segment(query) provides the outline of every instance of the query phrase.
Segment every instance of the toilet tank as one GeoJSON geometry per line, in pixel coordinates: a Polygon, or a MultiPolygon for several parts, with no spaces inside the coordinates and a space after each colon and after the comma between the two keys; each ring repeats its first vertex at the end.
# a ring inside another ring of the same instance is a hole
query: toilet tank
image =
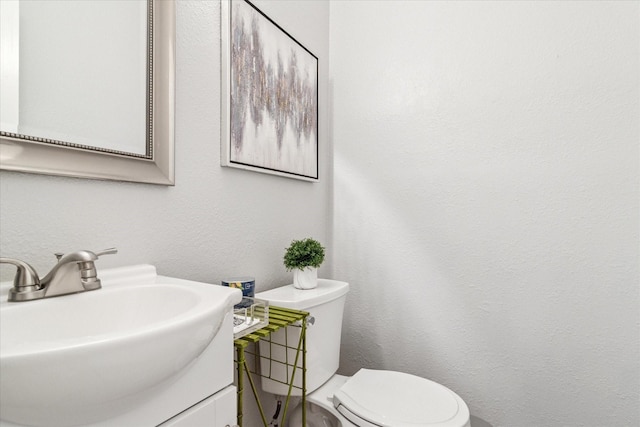
{"type": "MultiPolygon", "coordinates": [[[[318,278],[318,285],[315,289],[299,290],[290,285],[255,294],[256,298],[267,300],[269,305],[295,309],[310,312],[310,320],[306,334],[306,365],[307,369],[306,382],[307,393],[311,393],[327,381],[337,371],[339,363],[341,332],[344,306],[349,285],[345,282],[318,278]]],[[[263,391],[277,395],[287,395],[289,389],[288,384],[292,374],[301,328],[293,326],[278,330],[260,341],[260,364],[263,391]]],[[[302,385],[302,356],[299,356],[292,391],[292,396],[300,396],[302,385]]]]}

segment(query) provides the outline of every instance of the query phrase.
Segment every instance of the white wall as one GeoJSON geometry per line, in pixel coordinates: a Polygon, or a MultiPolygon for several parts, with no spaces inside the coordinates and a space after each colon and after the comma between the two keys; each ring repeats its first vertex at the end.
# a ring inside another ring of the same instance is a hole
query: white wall
{"type": "Polygon", "coordinates": [[[333,1],[330,16],[335,197],[334,254],[335,277],[351,282],[343,335],[342,371],[349,375],[360,367],[397,369],[432,378],[455,389],[469,404],[476,426],[639,426],[639,191],[639,85],[640,11],[638,2],[503,2],[333,1]]]}

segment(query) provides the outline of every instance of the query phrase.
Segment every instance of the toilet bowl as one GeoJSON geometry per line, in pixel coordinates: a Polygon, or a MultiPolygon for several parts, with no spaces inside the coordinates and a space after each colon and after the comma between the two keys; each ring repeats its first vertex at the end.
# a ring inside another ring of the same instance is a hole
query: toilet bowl
{"type": "MultiPolygon", "coordinates": [[[[382,426],[405,427],[427,426],[432,427],[469,427],[469,411],[463,400],[456,394],[442,385],[419,377],[411,376],[408,382],[404,382],[406,374],[392,371],[373,371],[362,369],[352,377],[334,375],[318,389],[307,396],[307,410],[306,415],[307,427],[378,427],[382,426]],[[366,390],[350,388],[351,379],[357,379],[366,390]],[[390,382],[376,377],[381,376],[394,376],[398,374],[397,381],[394,377],[390,382]],[[353,402],[343,402],[345,392],[349,394],[353,402]],[[412,388],[411,383],[418,388],[412,388]],[[352,405],[353,410],[348,408],[352,405]]],[[[300,405],[293,410],[287,423],[288,427],[302,427],[302,409],[300,405]]]]}
{"type": "MultiPolygon", "coordinates": [[[[307,328],[306,382],[307,394],[306,426],[302,422],[302,406],[295,408],[288,417],[288,426],[292,427],[469,427],[469,410],[464,401],[455,393],[443,385],[421,377],[396,371],[361,369],[351,377],[337,375],[343,311],[349,283],[319,278],[317,289],[301,290],[289,285],[256,294],[256,298],[269,301],[270,305],[307,311],[313,319],[313,324],[307,328]]],[[[292,370],[286,367],[287,361],[296,360],[291,350],[274,349],[274,343],[283,348],[286,343],[296,342],[300,332],[299,328],[289,328],[273,333],[270,342],[260,341],[261,371],[270,373],[269,378],[262,378],[263,391],[278,395],[286,395],[292,370]]],[[[293,395],[301,395],[302,385],[301,377],[297,375],[294,379],[293,395]]]]}

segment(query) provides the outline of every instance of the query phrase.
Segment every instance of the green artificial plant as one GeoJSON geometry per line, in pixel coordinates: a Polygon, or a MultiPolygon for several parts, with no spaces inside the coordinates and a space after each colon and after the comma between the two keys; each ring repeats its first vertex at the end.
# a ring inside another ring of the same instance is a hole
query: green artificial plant
{"type": "Polygon", "coordinates": [[[318,268],[324,260],[325,252],[324,253],[325,248],[317,241],[311,238],[307,238],[302,240],[293,240],[291,244],[286,250],[284,256],[284,265],[288,271],[299,269],[301,270],[307,267],[311,267],[318,268]]]}

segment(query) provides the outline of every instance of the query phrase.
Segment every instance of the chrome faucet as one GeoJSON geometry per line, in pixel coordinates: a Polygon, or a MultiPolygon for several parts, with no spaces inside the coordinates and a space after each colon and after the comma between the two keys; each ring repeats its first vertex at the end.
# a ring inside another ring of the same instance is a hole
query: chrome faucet
{"type": "Polygon", "coordinates": [[[56,253],[58,262],[46,276],[40,280],[34,268],[25,262],[16,259],[6,258],[0,258],[0,263],[8,263],[16,266],[17,270],[14,280],[14,284],[9,293],[8,301],[12,302],[25,301],[75,293],[93,290],[101,288],[101,282],[98,277],[94,262],[102,255],[118,253],[116,248],[110,248],[96,253],[85,250],[76,251],[68,254],[56,253]]]}

